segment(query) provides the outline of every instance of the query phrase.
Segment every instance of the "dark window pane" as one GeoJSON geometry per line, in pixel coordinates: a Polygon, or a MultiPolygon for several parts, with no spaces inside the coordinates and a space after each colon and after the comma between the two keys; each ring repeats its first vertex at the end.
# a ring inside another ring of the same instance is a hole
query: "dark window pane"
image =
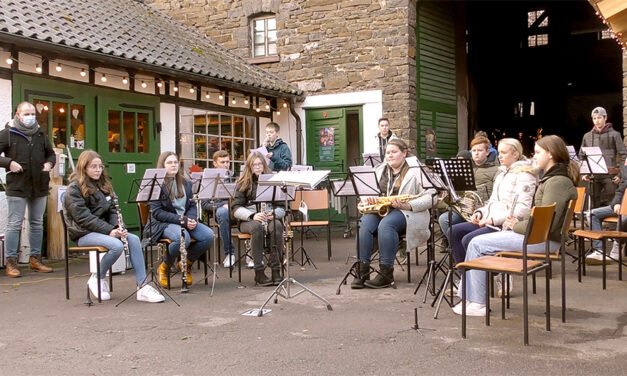
{"type": "Polygon", "coordinates": [[[110,110],[108,112],[108,135],[109,151],[115,153],[120,152],[120,116],[120,111],[110,110]]]}
{"type": "Polygon", "coordinates": [[[68,105],[65,103],[57,102],[53,102],[52,116],[53,144],[54,147],[65,148],[67,140],[67,123],[68,113],[67,115],[68,105]]]}
{"type": "Polygon", "coordinates": [[[231,116],[227,116],[223,115],[221,117],[221,133],[219,133],[223,136],[232,136],[231,123],[232,119],[231,116]]]}
{"type": "Polygon", "coordinates": [[[34,100],[33,103],[36,109],[36,119],[38,123],[47,136],[49,132],[49,108],[50,104],[49,101],[41,100],[34,100]]]}
{"type": "Polygon", "coordinates": [[[233,122],[234,136],[237,137],[244,137],[244,119],[240,117],[233,117],[233,122]]]}
{"type": "Polygon", "coordinates": [[[137,113],[137,123],[138,145],[138,153],[147,153],[148,151],[148,114],[142,113],[137,113]]]}
{"type": "Polygon", "coordinates": [[[219,115],[215,114],[208,116],[209,120],[208,130],[207,133],[210,134],[218,135],[219,133],[219,115]]]}
{"type": "Polygon", "coordinates": [[[135,153],[135,112],[124,112],[123,117],[123,126],[124,140],[123,138],[124,146],[124,151],[130,153],[135,153]]]}

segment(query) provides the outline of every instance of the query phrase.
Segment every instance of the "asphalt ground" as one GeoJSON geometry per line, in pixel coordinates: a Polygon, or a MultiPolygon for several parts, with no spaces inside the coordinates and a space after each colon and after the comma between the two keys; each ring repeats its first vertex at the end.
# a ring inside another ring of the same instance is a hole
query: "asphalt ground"
{"type": "MultiPolygon", "coordinates": [[[[412,265],[413,281],[408,285],[405,271],[395,266],[397,289],[353,290],[347,285],[336,295],[337,286],[353,259],[346,264],[347,255],[354,255],[354,238],[343,239],[341,232],[334,232],[332,242],[333,258],[327,262],[325,238],[304,242],[318,268],[291,266],[293,277],[329,301],[334,310],[328,311],[324,303],[307,293],[267,304],[272,311],[261,317],[241,316],[244,312],[260,306],[272,291],[272,287],[254,287],[252,270],[243,270],[242,285],[228,275],[228,270],[220,266],[214,294],[210,297],[211,285],[202,284],[202,270],[193,269],[194,284],[188,294],[180,294],[180,278],[174,277],[170,293],[180,306],[167,299],[165,303],[153,304],[139,302],[133,297],[117,308],[118,303],[135,289],[133,270],[115,276],[111,301],[89,307],[84,305],[88,268],[87,258],[71,259],[71,300],[64,299],[64,262],[48,262],[56,271],[51,274],[39,274],[22,267],[23,277],[13,280],[0,273],[0,375],[229,375],[323,374],[342,375],[504,375],[555,374],[582,375],[623,374],[627,368],[627,340],[625,329],[627,322],[627,281],[617,281],[617,264],[609,266],[607,291],[601,289],[601,266],[590,266],[581,284],[577,282],[575,264],[567,263],[567,322],[560,322],[559,262],[555,267],[551,287],[552,331],[544,330],[544,277],[538,278],[538,294],[530,297],[530,346],[523,346],[521,278],[515,278],[514,291],[506,320],[500,319],[500,300],[492,299],[492,325],[486,328],[483,318],[468,317],[468,339],[461,339],[461,318],[444,304],[437,319],[433,319],[432,295],[423,303],[424,287],[414,296],[417,279],[424,273],[426,256],[420,255],[421,266],[412,265]],[[413,330],[415,307],[420,330],[413,330]]],[[[292,295],[300,289],[292,286],[292,295]]]]}

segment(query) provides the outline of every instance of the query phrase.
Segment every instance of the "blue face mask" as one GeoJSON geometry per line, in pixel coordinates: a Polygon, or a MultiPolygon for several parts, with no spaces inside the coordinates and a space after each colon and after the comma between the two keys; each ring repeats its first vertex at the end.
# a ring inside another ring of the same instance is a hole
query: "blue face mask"
{"type": "Polygon", "coordinates": [[[23,116],[22,120],[21,120],[24,125],[28,127],[31,127],[36,124],[36,119],[35,115],[25,115],[27,116],[23,116]]]}

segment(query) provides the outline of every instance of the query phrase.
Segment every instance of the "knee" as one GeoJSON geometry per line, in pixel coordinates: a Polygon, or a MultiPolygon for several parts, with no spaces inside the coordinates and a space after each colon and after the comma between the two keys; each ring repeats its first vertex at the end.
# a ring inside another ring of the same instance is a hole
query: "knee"
{"type": "Polygon", "coordinates": [[[251,235],[254,234],[259,234],[263,232],[263,225],[259,222],[255,221],[251,221],[252,225],[251,227],[250,225],[250,231],[251,235]]]}

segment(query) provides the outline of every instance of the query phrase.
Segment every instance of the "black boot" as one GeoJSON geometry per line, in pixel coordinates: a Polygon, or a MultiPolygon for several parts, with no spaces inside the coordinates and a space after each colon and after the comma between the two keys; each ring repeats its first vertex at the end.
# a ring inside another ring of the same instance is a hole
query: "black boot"
{"type": "Polygon", "coordinates": [[[394,282],[394,275],[393,277],[394,268],[392,267],[380,264],[380,273],[378,273],[374,280],[368,281],[364,283],[366,287],[379,289],[380,288],[386,288],[391,286],[394,282]]]}
{"type": "Polygon", "coordinates": [[[273,269],[272,271],[272,275],[271,280],[272,278],[272,283],[274,286],[278,286],[282,280],[280,269],[273,269]]]}
{"type": "Polygon", "coordinates": [[[261,270],[255,270],[255,276],[254,281],[255,279],[255,284],[259,286],[271,286],[272,284],[272,280],[268,278],[265,274],[263,269],[261,270]]]}
{"type": "Polygon", "coordinates": [[[351,283],[351,289],[360,289],[364,288],[364,282],[370,279],[369,272],[370,274],[370,265],[367,263],[361,262],[360,261],[358,265],[360,278],[355,277],[351,283]]]}

